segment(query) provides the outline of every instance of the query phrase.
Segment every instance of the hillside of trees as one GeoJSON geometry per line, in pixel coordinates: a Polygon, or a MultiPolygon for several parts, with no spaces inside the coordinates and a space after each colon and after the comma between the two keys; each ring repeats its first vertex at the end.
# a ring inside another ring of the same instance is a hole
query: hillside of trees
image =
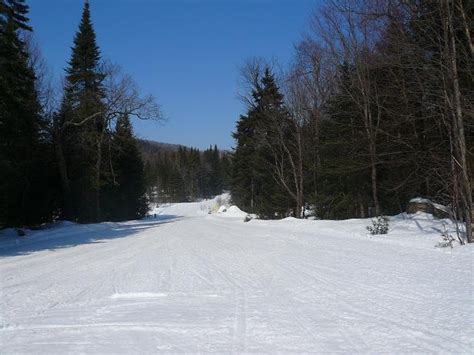
{"type": "Polygon", "coordinates": [[[310,33],[296,47],[292,66],[283,70],[261,59],[249,60],[241,72],[248,91],[242,94],[248,113],[240,117],[234,135],[236,145],[234,154],[231,190],[233,200],[244,210],[258,214],[261,218],[303,217],[306,209],[319,218],[349,218],[401,213],[411,198],[421,196],[449,206],[454,219],[466,222],[468,242],[472,241],[472,205],[474,154],[474,54],[473,36],[474,8],[471,1],[358,1],[336,0],[324,4],[313,16],[310,33]]]}
{"type": "Polygon", "coordinates": [[[179,145],[173,145],[143,140],[139,140],[139,145],[145,164],[145,170],[147,194],[153,203],[170,202],[188,202],[213,197],[230,188],[231,158],[228,152],[218,150],[217,145],[203,151],[179,145]]]}

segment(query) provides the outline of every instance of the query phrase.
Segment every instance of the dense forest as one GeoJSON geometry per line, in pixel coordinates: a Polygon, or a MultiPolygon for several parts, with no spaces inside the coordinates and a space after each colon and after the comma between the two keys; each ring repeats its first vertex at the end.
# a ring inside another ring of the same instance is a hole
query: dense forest
{"type": "Polygon", "coordinates": [[[162,120],[161,110],[152,96],[142,96],[132,78],[110,61],[103,59],[92,23],[89,2],[85,1],[80,25],[72,42],[72,49],[59,95],[55,94],[44,68],[44,62],[33,38],[25,0],[1,0],[0,5],[0,222],[0,227],[34,226],[59,219],[86,222],[135,219],[145,216],[150,202],[190,201],[210,197],[229,189],[234,203],[244,210],[262,218],[307,217],[338,219],[400,213],[411,198],[421,196],[449,206],[454,220],[466,222],[468,242],[472,237],[474,142],[474,51],[473,39],[474,7],[469,0],[439,1],[363,1],[335,0],[325,3],[313,14],[309,33],[296,45],[292,63],[284,68],[263,59],[249,59],[241,69],[245,90],[241,95],[247,112],[239,118],[234,132],[235,146],[232,152],[220,151],[215,145],[204,151],[182,146],[156,149],[149,143],[136,141],[131,122],[135,119],[162,120]]]}
{"type": "Polygon", "coordinates": [[[234,154],[231,192],[233,200],[244,210],[258,214],[261,218],[302,217],[309,212],[320,218],[341,218],[364,217],[403,212],[410,198],[421,196],[449,206],[453,218],[467,222],[467,239],[471,241],[474,141],[474,52],[473,39],[474,7],[471,1],[354,1],[336,0],[327,3],[313,15],[310,32],[296,47],[292,66],[283,69],[262,59],[251,59],[241,70],[247,91],[242,94],[248,112],[239,119],[234,135],[236,146],[234,154]]]}
{"type": "Polygon", "coordinates": [[[194,201],[212,197],[219,194],[223,191],[230,189],[231,157],[229,153],[221,151],[215,146],[203,151],[197,149],[180,146],[165,145],[155,142],[140,140],[139,144],[145,164],[145,171],[147,191],[150,201],[155,203],[168,202],[181,202],[194,201]]]}
{"type": "Polygon", "coordinates": [[[64,84],[57,101],[50,82],[44,71],[44,61],[30,34],[33,29],[29,26],[28,7],[24,0],[8,0],[0,2],[0,168],[0,227],[36,226],[59,218],[81,222],[94,222],[108,220],[123,220],[143,217],[148,210],[143,162],[131,125],[131,118],[160,119],[160,111],[153,98],[141,96],[131,77],[123,73],[118,66],[102,59],[91,19],[89,2],[85,2],[80,24],[72,43],[71,59],[66,64],[64,84]]]}

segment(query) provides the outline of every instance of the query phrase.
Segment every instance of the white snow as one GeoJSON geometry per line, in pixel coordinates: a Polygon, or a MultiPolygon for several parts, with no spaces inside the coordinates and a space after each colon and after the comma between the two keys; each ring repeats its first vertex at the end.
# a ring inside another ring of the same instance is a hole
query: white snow
{"type": "Polygon", "coordinates": [[[242,220],[247,216],[247,213],[240,210],[237,206],[233,205],[234,206],[230,206],[227,210],[226,215],[228,217],[238,218],[242,220]]]}
{"type": "Polygon", "coordinates": [[[473,281],[473,246],[467,246],[444,249],[435,248],[444,222],[425,214],[401,215],[390,218],[390,233],[384,236],[368,236],[365,228],[371,220],[317,221],[289,219],[278,221],[243,221],[244,212],[230,207],[223,213],[207,214],[219,208],[217,200],[194,203],[165,205],[154,209],[157,217],[139,221],[85,225],[65,224],[48,230],[29,232],[26,237],[0,236],[0,353],[138,353],[167,352],[293,352],[397,353],[404,352],[472,353],[474,344],[473,281]]]}
{"type": "Polygon", "coordinates": [[[433,202],[429,199],[418,197],[414,198],[413,198],[408,202],[413,203],[425,203],[432,204],[433,202]]]}
{"type": "Polygon", "coordinates": [[[435,208],[444,212],[449,213],[449,209],[448,207],[434,202],[429,199],[418,197],[416,198],[414,198],[409,201],[411,203],[423,203],[431,205],[435,208]]]}

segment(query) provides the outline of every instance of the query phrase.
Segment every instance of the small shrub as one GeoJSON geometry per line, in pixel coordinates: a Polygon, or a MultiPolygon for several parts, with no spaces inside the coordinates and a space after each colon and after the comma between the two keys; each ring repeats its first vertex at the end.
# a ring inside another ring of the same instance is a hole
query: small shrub
{"type": "Polygon", "coordinates": [[[438,242],[435,246],[435,247],[442,248],[446,248],[448,247],[453,248],[453,244],[456,240],[451,234],[447,233],[442,233],[442,240],[438,242]]]}
{"type": "Polygon", "coordinates": [[[435,247],[440,248],[448,248],[448,247],[452,248],[455,246],[452,244],[458,241],[462,246],[462,239],[458,238],[458,240],[450,233],[449,233],[445,224],[443,222],[443,231],[441,234],[441,241],[438,242],[435,246],[435,247]]]}
{"type": "Polygon", "coordinates": [[[387,234],[389,229],[388,217],[384,216],[379,216],[374,219],[372,219],[372,226],[368,226],[366,227],[370,234],[374,235],[378,235],[387,234]]]}

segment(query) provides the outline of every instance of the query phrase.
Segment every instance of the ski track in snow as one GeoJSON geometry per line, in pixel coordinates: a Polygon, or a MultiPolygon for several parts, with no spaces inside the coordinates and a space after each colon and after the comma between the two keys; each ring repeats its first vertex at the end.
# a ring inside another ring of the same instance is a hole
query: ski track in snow
{"type": "Polygon", "coordinates": [[[392,220],[390,235],[370,238],[363,231],[369,220],[329,221],[252,221],[244,224],[240,215],[206,214],[213,201],[199,203],[169,204],[156,210],[158,218],[132,222],[91,225],[69,225],[36,232],[23,239],[0,237],[0,353],[130,353],[175,352],[403,352],[474,353],[473,272],[473,248],[435,249],[439,225],[425,216],[417,216],[411,220],[392,220]]]}

